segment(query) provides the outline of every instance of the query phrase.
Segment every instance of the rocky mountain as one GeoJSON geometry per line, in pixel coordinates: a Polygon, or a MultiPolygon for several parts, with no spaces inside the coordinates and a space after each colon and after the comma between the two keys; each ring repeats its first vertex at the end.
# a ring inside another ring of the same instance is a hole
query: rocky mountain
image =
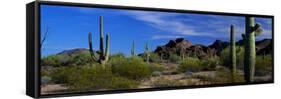
{"type": "MultiPolygon", "coordinates": [[[[211,56],[219,55],[223,49],[224,49],[229,46],[229,42],[222,41],[220,40],[216,40],[215,42],[208,46],[198,44],[194,45],[192,45],[192,42],[184,39],[185,38],[178,38],[174,40],[171,40],[166,44],[162,46],[158,46],[154,52],[158,54],[163,56],[164,59],[169,57],[172,54],[182,55],[184,54],[186,56],[196,56],[199,58],[207,58],[211,56]]],[[[264,54],[268,54],[272,53],[272,40],[270,39],[262,39],[264,40],[256,41],[256,47],[258,56],[259,55],[264,54]]],[[[241,40],[239,41],[238,41],[235,43],[239,46],[243,45],[243,41],[241,40]]]]}
{"type": "Polygon", "coordinates": [[[175,40],[170,40],[166,45],[162,46],[158,46],[155,50],[154,52],[159,54],[163,54],[161,55],[165,58],[168,58],[172,52],[173,53],[179,54],[182,53],[186,53],[186,49],[192,46],[192,45],[191,41],[186,40],[183,38],[178,38],[175,40]]]}
{"type": "Polygon", "coordinates": [[[229,42],[225,42],[220,40],[216,40],[214,43],[208,46],[209,48],[214,49],[216,54],[219,55],[222,50],[229,46],[229,42]]]}

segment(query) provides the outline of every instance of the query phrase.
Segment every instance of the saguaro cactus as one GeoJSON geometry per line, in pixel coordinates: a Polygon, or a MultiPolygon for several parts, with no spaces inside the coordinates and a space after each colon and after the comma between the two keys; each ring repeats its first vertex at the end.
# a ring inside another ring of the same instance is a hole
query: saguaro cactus
{"type": "Polygon", "coordinates": [[[109,50],[110,42],[110,38],[108,32],[106,35],[106,48],[104,51],[103,43],[104,45],[103,40],[103,30],[102,26],[103,26],[102,20],[102,16],[100,16],[100,48],[98,52],[97,53],[99,54],[99,58],[96,57],[94,51],[92,47],[92,33],[90,32],[88,36],[89,48],[89,49],[91,56],[92,60],[97,62],[101,64],[102,64],[103,67],[104,65],[108,60],[109,58],[109,50]]]}
{"type": "Polygon", "coordinates": [[[261,26],[259,24],[255,23],[255,21],[254,17],[248,17],[247,15],[246,19],[246,23],[245,28],[246,26],[246,31],[245,35],[242,35],[244,39],[245,46],[244,63],[244,75],[245,81],[249,83],[254,81],[255,66],[256,54],[255,40],[255,36],[259,35],[262,31],[261,26]]]}
{"type": "Polygon", "coordinates": [[[131,56],[135,56],[135,42],[133,40],[131,52],[131,56]]]}
{"type": "Polygon", "coordinates": [[[232,24],[230,27],[230,55],[231,67],[231,71],[232,81],[235,82],[236,76],[236,47],[235,42],[236,44],[235,39],[234,27],[232,24]]]}
{"type": "Polygon", "coordinates": [[[150,56],[149,52],[148,43],[146,43],[145,46],[144,57],[146,62],[149,63],[149,58],[150,56]]]}

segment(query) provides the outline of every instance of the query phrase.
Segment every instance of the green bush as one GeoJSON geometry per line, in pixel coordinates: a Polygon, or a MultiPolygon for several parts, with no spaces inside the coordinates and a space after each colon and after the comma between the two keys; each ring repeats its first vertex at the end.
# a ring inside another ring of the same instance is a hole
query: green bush
{"type": "MultiPolygon", "coordinates": [[[[236,62],[237,68],[242,69],[243,69],[244,59],[244,48],[240,46],[236,46],[236,62]]],[[[224,49],[220,54],[220,64],[224,66],[230,66],[230,53],[229,54],[230,48],[228,47],[224,49]]]]}
{"type": "Polygon", "coordinates": [[[105,66],[105,68],[101,68],[103,67],[99,65],[85,65],[87,66],[73,67],[61,67],[55,70],[51,75],[51,79],[57,84],[63,84],[69,87],[71,89],[69,90],[83,91],[90,90],[115,89],[121,89],[136,88],[139,84],[139,82],[122,77],[118,76],[112,74],[110,66],[105,66]]]}
{"type": "Polygon", "coordinates": [[[201,62],[198,58],[188,57],[184,59],[180,64],[178,68],[179,73],[180,72],[184,72],[188,71],[195,72],[203,70],[204,68],[201,64],[201,62]]]}
{"type": "Polygon", "coordinates": [[[85,64],[93,62],[91,58],[90,53],[88,51],[84,51],[86,52],[83,52],[77,55],[71,57],[68,61],[66,65],[75,65],[76,66],[81,65],[85,65],[85,64]]]}
{"type": "Polygon", "coordinates": [[[124,54],[122,53],[116,53],[118,54],[111,55],[109,59],[109,63],[113,65],[120,64],[120,62],[126,61],[126,58],[124,54]]]}
{"type": "Polygon", "coordinates": [[[132,80],[122,77],[120,77],[116,76],[118,77],[113,77],[111,83],[112,84],[108,87],[111,89],[124,89],[133,88],[137,88],[139,84],[140,83],[134,80],[132,80]]]}
{"type": "Polygon", "coordinates": [[[166,69],[162,66],[156,63],[152,63],[148,65],[150,66],[149,67],[151,71],[160,71],[161,72],[165,70],[166,69]]]}
{"type": "Polygon", "coordinates": [[[169,59],[169,61],[173,63],[177,63],[181,61],[182,59],[179,55],[175,54],[170,54],[169,59]]]}
{"type": "Polygon", "coordinates": [[[257,56],[256,59],[256,66],[255,75],[259,76],[263,76],[268,75],[272,73],[272,65],[273,67],[272,60],[272,56],[270,55],[261,56],[263,55],[259,56],[257,56]]]}
{"type": "Polygon", "coordinates": [[[212,58],[211,58],[203,60],[202,61],[201,65],[204,66],[204,70],[215,70],[219,62],[218,58],[214,58],[216,57],[212,58]]]}
{"type": "Polygon", "coordinates": [[[113,74],[123,77],[125,77],[129,79],[140,80],[150,76],[152,71],[150,69],[148,65],[144,62],[143,62],[142,58],[136,57],[133,57],[129,58],[123,59],[125,58],[123,58],[118,61],[113,62],[111,63],[112,65],[112,70],[113,74]]]}
{"type": "Polygon", "coordinates": [[[73,76],[77,75],[79,74],[76,74],[79,69],[78,67],[58,67],[54,69],[53,68],[52,73],[51,71],[49,75],[51,78],[51,82],[58,84],[62,84],[69,83],[69,79],[73,76]]]}
{"type": "Polygon", "coordinates": [[[76,66],[80,65],[84,65],[88,63],[91,63],[92,62],[90,54],[88,51],[87,51],[80,53],[76,55],[71,56],[65,55],[50,55],[43,58],[42,57],[41,66],[51,66],[56,67],[63,66],[67,66],[71,65],[71,66],[75,65],[76,66]]]}
{"type": "Polygon", "coordinates": [[[158,63],[162,62],[159,55],[155,53],[151,52],[153,53],[150,53],[150,62],[158,63]]]}
{"type": "Polygon", "coordinates": [[[213,83],[223,84],[230,83],[239,83],[244,82],[244,75],[240,74],[236,74],[235,77],[234,81],[236,82],[233,82],[231,74],[231,71],[229,69],[225,68],[222,68],[216,71],[216,77],[211,80],[213,83]]]}
{"type": "Polygon", "coordinates": [[[57,67],[63,65],[64,61],[61,60],[63,60],[68,58],[69,57],[64,57],[60,55],[49,55],[49,56],[42,58],[41,62],[41,66],[52,66],[57,67]]]}

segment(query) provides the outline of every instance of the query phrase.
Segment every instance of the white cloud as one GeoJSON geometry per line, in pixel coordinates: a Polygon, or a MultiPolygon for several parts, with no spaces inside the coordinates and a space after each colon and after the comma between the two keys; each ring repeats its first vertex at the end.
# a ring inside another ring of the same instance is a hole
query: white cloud
{"type": "Polygon", "coordinates": [[[155,35],[151,37],[152,40],[165,39],[172,39],[184,37],[184,36],[170,35],[155,35]]]}
{"type": "Polygon", "coordinates": [[[209,15],[189,14],[170,13],[160,12],[137,11],[129,11],[124,14],[128,15],[137,20],[142,21],[155,28],[170,33],[167,37],[164,33],[161,37],[159,35],[155,36],[152,36],[152,39],[159,38],[172,38],[172,36],[168,36],[171,35],[178,35],[173,37],[181,36],[200,36],[211,37],[219,39],[222,38],[226,38],[228,37],[229,29],[230,24],[237,24],[237,29],[239,33],[240,36],[243,30],[244,31],[241,26],[241,17],[221,16],[209,15]],[[197,18],[200,17],[206,18],[202,20],[198,19],[194,19],[192,18],[197,18]],[[204,20],[207,19],[209,20],[204,20]]]}

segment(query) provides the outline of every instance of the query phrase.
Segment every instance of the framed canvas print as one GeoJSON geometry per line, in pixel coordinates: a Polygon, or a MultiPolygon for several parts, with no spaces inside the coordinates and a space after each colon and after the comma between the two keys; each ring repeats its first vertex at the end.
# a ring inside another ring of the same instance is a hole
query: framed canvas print
{"type": "Polygon", "coordinates": [[[27,72],[27,95],[37,98],[41,98],[61,96],[85,95],[128,92],[149,91],[192,88],[241,85],[274,83],[274,17],[270,15],[261,15],[199,11],[134,7],[91,4],[87,4],[47,1],[36,1],[27,4],[27,72]]]}

